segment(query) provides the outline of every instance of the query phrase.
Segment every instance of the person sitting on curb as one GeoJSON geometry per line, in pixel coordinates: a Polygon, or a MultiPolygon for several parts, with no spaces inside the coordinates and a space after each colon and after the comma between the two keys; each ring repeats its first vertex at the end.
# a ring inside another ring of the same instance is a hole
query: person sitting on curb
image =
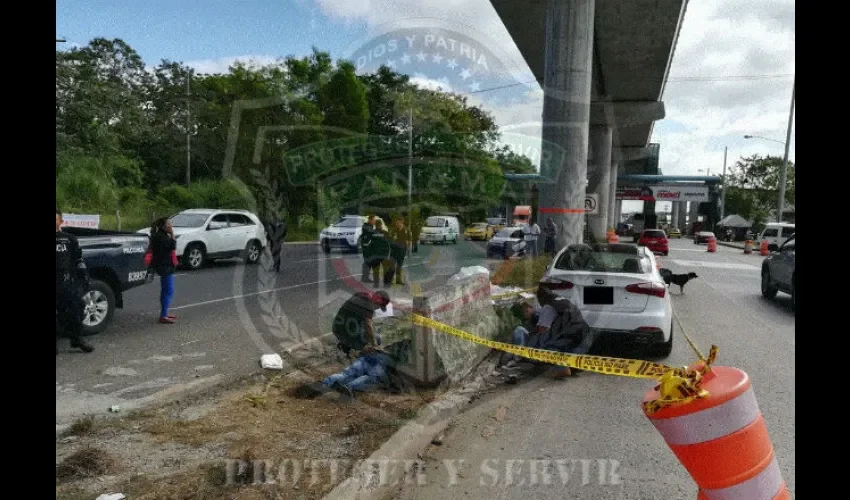
{"type": "MultiPolygon", "coordinates": [[[[523,321],[523,325],[517,327],[513,333],[513,343],[521,346],[574,354],[587,354],[592,340],[590,327],[584,320],[578,308],[569,300],[558,296],[547,288],[541,286],[536,293],[540,308],[535,308],[531,303],[524,301],[514,305],[511,309],[512,313],[523,321]]],[[[579,372],[568,367],[556,366],[555,378],[562,378],[579,372]]],[[[510,360],[507,366],[516,365],[517,359],[510,360]]],[[[547,367],[536,362],[540,366],[547,367]]]]}

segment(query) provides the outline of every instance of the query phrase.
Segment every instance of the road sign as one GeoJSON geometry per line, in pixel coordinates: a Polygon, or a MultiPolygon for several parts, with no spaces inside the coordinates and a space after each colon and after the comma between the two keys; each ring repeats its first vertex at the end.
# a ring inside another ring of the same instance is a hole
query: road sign
{"type": "Polygon", "coordinates": [[[585,199],[585,210],[587,215],[599,215],[598,198],[598,194],[594,193],[587,193],[585,199]]]}

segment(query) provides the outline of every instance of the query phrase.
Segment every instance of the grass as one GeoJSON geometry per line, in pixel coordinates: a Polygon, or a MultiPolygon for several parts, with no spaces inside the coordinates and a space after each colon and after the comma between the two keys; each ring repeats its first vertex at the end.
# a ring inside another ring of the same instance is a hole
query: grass
{"type": "Polygon", "coordinates": [[[106,452],[98,448],[92,447],[86,447],[65,458],[56,468],[56,476],[57,484],[81,479],[101,476],[112,473],[115,469],[116,460],[106,452]]]}
{"type": "Polygon", "coordinates": [[[350,467],[354,461],[367,458],[426,405],[438,396],[437,390],[424,390],[413,393],[391,394],[380,391],[361,394],[348,403],[331,398],[300,399],[291,395],[294,387],[337,371],[342,365],[331,363],[316,367],[308,374],[279,377],[240,386],[216,396],[216,406],[198,418],[187,420],[181,416],[184,405],[168,406],[157,409],[131,412],[122,417],[79,424],[80,437],[76,445],[84,448],[57,466],[57,500],[90,500],[98,495],[90,489],[118,491],[135,500],[264,500],[270,498],[299,498],[319,500],[348,475],[349,470],[341,469],[332,480],[328,466],[317,469],[318,482],[311,484],[314,475],[307,468],[296,481],[291,477],[286,484],[254,486],[237,477],[238,486],[226,485],[225,464],[227,459],[271,459],[274,463],[271,475],[277,477],[282,459],[307,460],[330,458],[345,460],[350,467]],[[160,447],[174,444],[210,450],[220,459],[186,460],[181,468],[165,475],[128,467],[130,463],[146,463],[157,460],[157,455],[123,457],[121,448],[116,446],[114,457],[105,454],[99,448],[112,450],[109,438],[125,433],[143,436],[150,444],[137,448],[150,455],[160,447]],[[108,484],[91,478],[116,474],[116,463],[126,464],[108,484]],[[254,404],[260,394],[265,404],[254,404]]]}
{"type": "Polygon", "coordinates": [[[92,434],[96,428],[95,418],[92,416],[85,416],[74,421],[71,425],[67,433],[70,436],[83,436],[92,434]]]}
{"type": "Polygon", "coordinates": [[[491,282],[494,284],[505,287],[514,286],[524,288],[529,288],[536,287],[546,270],[546,268],[551,262],[551,258],[547,257],[540,257],[533,259],[511,260],[503,262],[493,275],[491,282]]]}

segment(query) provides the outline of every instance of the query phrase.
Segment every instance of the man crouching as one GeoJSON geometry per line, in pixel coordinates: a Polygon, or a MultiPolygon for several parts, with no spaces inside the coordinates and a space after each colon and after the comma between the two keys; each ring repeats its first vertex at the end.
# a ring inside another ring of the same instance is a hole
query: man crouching
{"type": "MultiPolygon", "coordinates": [[[[537,293],[538,308],[526,300],[514,305],[511,309],[513,315],[522,321],[522,325],[515,328],[512,340],[514,344],[527,347],[573,354],[586,354],[592,342],[591,330],[576,306],[566,298],[560,297],[546,287],[540,286],[537,293]]],[[[555,370],[554,377],[559,378],[570,376],[579,370],[572,370],[568,367],[554,366],[555,370]]],[[[510,368],[517,365],[519,359],[515,357],[505,365],[510,368]]],[[[553,366],[537,362],[532,362],[542,369],[553,366]]]]}

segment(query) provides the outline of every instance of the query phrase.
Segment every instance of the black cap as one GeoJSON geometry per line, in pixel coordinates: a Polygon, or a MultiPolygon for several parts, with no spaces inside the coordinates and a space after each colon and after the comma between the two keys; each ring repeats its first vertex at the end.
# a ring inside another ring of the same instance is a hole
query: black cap
{"type": "Polygon", "coordinates": [[[391,300],[388,294],[384,290],[379,290],[373,294],[373,301],[378,304],[379,304],[382,311],[386,312],[387,303],[388,305],[391,300]]]}

